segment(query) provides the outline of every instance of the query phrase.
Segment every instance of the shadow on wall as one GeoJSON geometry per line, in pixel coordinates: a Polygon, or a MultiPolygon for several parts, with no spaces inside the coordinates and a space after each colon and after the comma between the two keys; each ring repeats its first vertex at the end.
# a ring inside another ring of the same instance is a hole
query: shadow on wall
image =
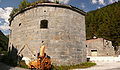
{"type": "Polygon", "coordinates": [[[1,56],[1,60],[0,61],[3,62],[3,63],[0,63],[0,67],[2,70],[10,70],[11,68],[10,66],[14,67],[17,66],[19,60],[21,60],[23,58],[17,55],[18,51],[16,48],[14,48],[14,46],[12,45],[12,50],[4,54],[3,56],[1,56]],[[7,64],[6,66],[5,64],[7,64]],[[6,63],[4,64],[4,63],[6,63]],[[8,65],[9,65],[9,66],[8,65]]]}

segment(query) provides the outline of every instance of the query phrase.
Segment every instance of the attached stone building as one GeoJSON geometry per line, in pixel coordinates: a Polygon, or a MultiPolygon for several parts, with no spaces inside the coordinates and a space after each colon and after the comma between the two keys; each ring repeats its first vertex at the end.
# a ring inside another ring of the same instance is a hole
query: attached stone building
{"type": "Polygon", "coordinates": [[[115,51],[116,56],[120,56],[120,46],[116,46],[116,53],[115,51]]]}
{"type": "Polygon", "coordinates": [[[12,51],[14,47],[17,51],[17,55],[23,55],[23,57],[27,57],[31,59],[32,60],[36,59],[38,53],[42,44],[42,42],[43,40],[46,47],[45,51],[46,53],[46,54],[50,56],[53,64],[58,65],[69,65],[78,64],[81,62],[85,62],[86,60],[86,56],[85,43],[86,39],[85,26],[85,12],[81,11],[81,10],[74,7],[68,5],[64,5],[51,3],[43,3],[35,6],[31,6],[17,13],[13,18],[10,23],[11,31],[9,38],[9,47],[10,51],[12,51]]]}
{"type": "Polygon", "coordinates": [[[112,47],[112,42],[103,38],[97,38],[95,39],[91,39],[86,41],[87,55],[88,56],[115,56],[115,52],[113,46],[112,47]]]}
{"type": "Polygon", "coordinates": [[[118,54],[120,57],[120,46],[118,46],[118,54]]]}

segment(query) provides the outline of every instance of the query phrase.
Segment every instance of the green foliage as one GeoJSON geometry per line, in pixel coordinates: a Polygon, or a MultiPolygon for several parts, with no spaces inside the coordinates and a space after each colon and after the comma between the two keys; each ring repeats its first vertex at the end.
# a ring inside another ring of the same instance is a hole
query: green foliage
{"type": "Polygon", "coordinates": [[[20,3],[19,8],[20,11],[24,9],[29,6],[30,6],[30,3],[28,1],[24,0],[20,3]]]}
{"type": "Polygon", "coordinates": [[[59,0],[55,0],[55,3],[58,4],[60,3],[59,0]]]}
{"type": "Polygon", "coordinates": [[[0,54],[6,54],[7,51],[0,47],[0,54]]]}
{"type": "Polygon", "coordinates": [[[0,30],[0,54],[3,53],[5,52],[3,51],[7,51],[8,45],[8,39],[0,30]]]}
{"type": "Polygon", "coordinates": [[[1,61],[6,64],[10,66],[15,66],[13,67],[17,66],[17,63],[15,59],[12,59],[14,58],[9,55],[12,53],[5,51],[4,55],[1,57],[1,61]]]}
{"type": "Polygon", "coordinates": [[[52,66],[52,69],[50,70],[67,70],[72,69],[83,68],[87,68],[93,66],[97,65],[95,64],[97,63],[88,62],[84,62],[86,63],[82,63],[77,65],[65,66],[52,66]]]}
{"type": "Polygon", "coordinates": [[[0,54],[4,53],[3,52],[3,48],[1,46],[0,48],[0,54]]]}
{"type": "Polygon", "coordinates": [[[49,2],[49,0],[37,0],[42,3],[49,2]]]}
{"type": "Polygon", "coordinates": [[[11,17],[8,19],[9,21],[12,20],[13,16],[20,10],[17,8],[13,8],[13,9],[9,16],[11,17]]]}
{"type": "Polygon", "coordinates": [[[6,58],[8,46],[8,39],[0,30],[0,54],[3,54],[1,55],[0,56],[0,61],[4,62],[6,58]]]}
{"type": "Polygon", "coordinates": [[[20,11],[24,10],[25,8],[30,6],[32,4],[30,3],[26,0],[22,0],[24,1],[21,1],[20,5],[18,5],[18,8],[14,8],[12,11],[9,16],[11,17],[7,20],[11,21],[14,15],[20,11]]]}
{"type": "Polygon", "coordinates": [[[40,0],[34,1],[31,3],[26,0],[25,0],[21,1],[21,2],[18,6],[18,8],[14,8],[11,13],[10,16],[11,17],[7,20],[11,21],[13,17],[13,15],[14,17],[17,12],[18,14],[18,12],[23,10],[28,7],[33,6],[37,6],[38,3],[54,3],[59,4],[59,1],[57,0],[54,1],[56,2],[52,2],[48,0],[40,0]]]}
{"type": "Polygon", "coordinates": [[[116,46],[120,45],[120,2],[115,2],[117,3],[112,4],[97,10],[93,11],[87,13],[86,18],[86,31],[87,39],[91,39],[93,36],[100,37],[107,39],[112,41],[114,46],[116,46]]]}
{"type": "Polygon", "coordinates": [[[23,59],[21,62],[20,60],[17,66],[23,68],[28,68],[28,67],[23,59]]]}
{"type": "MultiPolygon", "coordinates": [[[[66,70],[73,69],[77,69],[80,68],[78,69],[91,67],[96,65],[96,63],[88,62],[84,62],[86,63],[81,63],[76,65],[64,66],[53,66],[52,64],[52,68],[49,70],[66,70]]],[[[16,66],[24,68],[28,68],[24,61],[20,61],[20,63],[16,66]]]]}

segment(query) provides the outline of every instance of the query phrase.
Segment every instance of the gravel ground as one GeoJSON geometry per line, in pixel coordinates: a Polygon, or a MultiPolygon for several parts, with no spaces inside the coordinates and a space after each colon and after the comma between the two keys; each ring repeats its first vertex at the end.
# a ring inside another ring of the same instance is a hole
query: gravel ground
{"type": "Polygon", "coordinates": [[[120,62],[97,62],[96,61],[97,65],[90,68],[82,69],[73,69],[76,70],[120,70],[120,62]]]}

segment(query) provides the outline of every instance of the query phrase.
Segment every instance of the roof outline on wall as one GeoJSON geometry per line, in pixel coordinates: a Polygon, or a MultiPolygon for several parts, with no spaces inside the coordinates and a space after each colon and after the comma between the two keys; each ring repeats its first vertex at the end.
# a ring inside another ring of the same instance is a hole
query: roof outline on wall
{"type": "Polygon", "coordinates": [[[92,39],[86,40],[86,42],[99,40],[103,40],[112,41],[104,38],[94,38],[96,39],[92,39]]]}
{"type": "Polygon", "coordinates": [[[65,8],[69,9],[73,11],[75,11],[85,16],[86,14],[87,13],[82,10],[78,8],[71,5],[60,4],[52,3],[39,3],[39,4],[32,6],[30,6],[20,11],[19,11],[14,15],[13,16],[11,20],[8,22],[10,22],[9,26],[10,26],[12,21],[15,17],[21,13],[22,13],[30,9],[35,8],[40,6],[44,6],[55,7],[65,8]]]}

